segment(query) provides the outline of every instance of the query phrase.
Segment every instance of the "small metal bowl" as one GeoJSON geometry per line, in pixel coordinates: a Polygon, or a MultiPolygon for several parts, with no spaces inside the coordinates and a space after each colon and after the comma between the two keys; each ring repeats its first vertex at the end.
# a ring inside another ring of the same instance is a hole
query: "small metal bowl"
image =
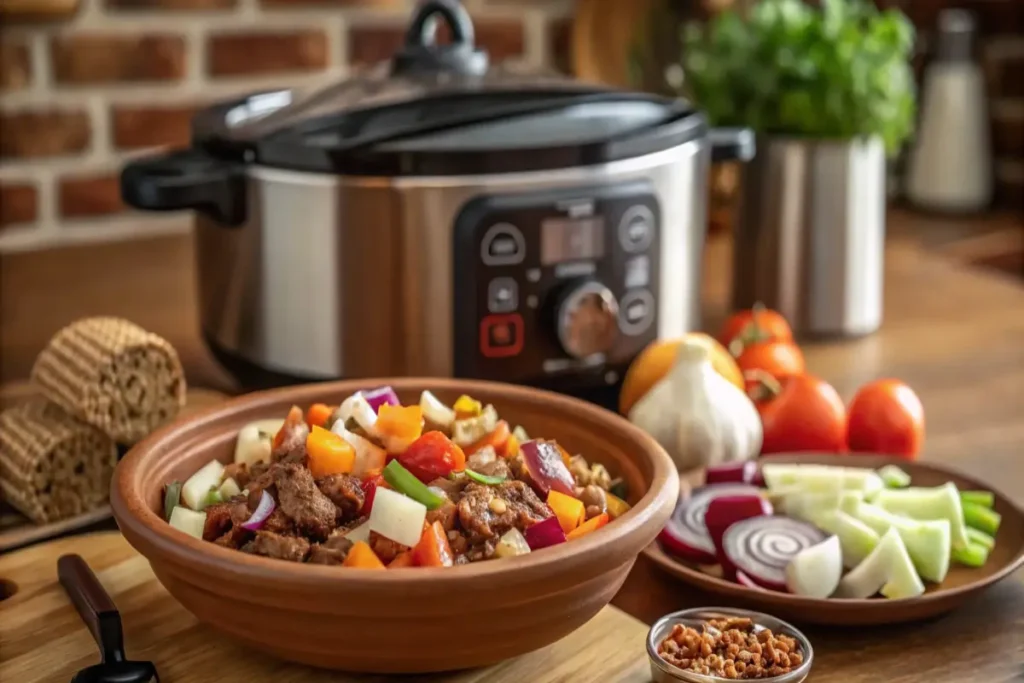
{"type": "Polygon", "coordinates": [[[790,636],[796,640],[804,657],[802,665],[786,674],[758,680],[774,683],[799,683],[805,680],[811,668],[813,659],[813,648],[804,634],[790,624],[768,614],[738,609],[706,607],[683,610],[669,614],[656,621],[648,633],[646,647],[651,666],[652,682],[657,683],[675,683],[681,681],[688,683],[720,683],[731,679],[680,669],[664,660],[658,653],[658,645],[671,631],[676,624],[697,628],[709,620],[732,617],[748,618],[752,620],[756,631],[767,628],[777,634],[790,636]]]}

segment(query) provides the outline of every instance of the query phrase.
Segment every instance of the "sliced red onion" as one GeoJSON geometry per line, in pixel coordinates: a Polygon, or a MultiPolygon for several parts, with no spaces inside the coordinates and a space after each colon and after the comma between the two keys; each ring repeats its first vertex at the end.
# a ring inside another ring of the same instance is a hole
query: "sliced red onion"
{"type": "Polygon", "coordinates": [[[766,591],[767,589],[761,586],[751,579],[751,578],[741,571],[737,570],[735,574],[736,583],[755,590],[762,591],[766,591]]]}
{"type": "Polygon", "coordinates": [[[725,576],[730,579],[734,578],[736,570],[724,552],[722,543],[723,537],[728,528],[742,520],[761,515],[771,515],[773,511],[772,505],[765,499],[759,495],[730,495],[728,496],[719,496],[710,501],[704,517],[705,525],[715,547],[717,557],[722,567],[725,576]]]}
{"type": "Polygon", "coordinates": [[[660,542],[668,552],[682,559],[701,564],[717,564],[715,545],[705,524],[705,514],[712,500],[721,496],[735,496],[758,495],[759,489],[753,485],[737,484],[717,484],[706,486],[693,490],[687,498],[680,500],[667,524],[659,535],[660,542]]]}
{"type": "Polygon", "coordinates": [[[706,471],[706,484],[729,483],[743,483],[758,486],[764,486],[764,482],[758,463],[753,461],[727,463],[710,467],[706,471]]]}
{"type": "Polygon", "coordinates": [[[373,409],[375,413],[378,412],[381,405],[386,404],[394,406],[401,405],[397,395],[391,386],[386,385],[378,388],[359,392],[373,409]]]}
{"type": "Polygon", "coordinates": [[[556,517],[552,517],[533,525],[526,529],[524,536],[531,550],[534,551],[554,545],[566,542],[566,537],[556,517]]]}
{"type": "Polygon", "coordinates": [[[265,490],[263,489],[259,503],[249,519],[242,523],[241,526],[250,531],[256,531],[260,529],[276,508],[276,504],[272,496],[265,490]]]}
{"type": "Polygon", "coordinates": [[[574,495],[575,480],[563,461],[561,453],[556,443],[552,441],[532,440],[519,445],[530,476],[542,494],[547,494],[551,489],[570,496],[574,495]]]}
{"type": "Polygon", "coordinates": [[[722,540],[724,553],[737,570],[762,587],[783,592],[787,592],[785,570],[790,561],[801,551],[825,540],[827,534],[807,523],[782,516],[756,516],[733,524],[726,531],[722,540]]]}

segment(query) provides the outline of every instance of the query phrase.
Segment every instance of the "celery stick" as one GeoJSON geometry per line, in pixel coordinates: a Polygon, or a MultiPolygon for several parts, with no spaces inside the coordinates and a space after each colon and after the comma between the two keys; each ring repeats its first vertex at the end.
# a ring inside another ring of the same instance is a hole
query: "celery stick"
{"type": "Polygon", "coordinates": [[[966,528],[964,522],[964,515],[958,491],[953,483],[949,482],[944,485],[932,488],[913,487],[902,489],[884,489],[877,494],[873,503],[894,514],[903,515],[922,521],[941,519],[949,519],[951,530],[951,539],[953,547],[963,547],[967,545],[966,528]]]}
{"type": "Polygon", "coordinates": [[[878,470],[878,474],[887,488],[904,488],[909,486],[911,482],[911,476],[895,465],[887,465],[878,470]]]}
{"type": "Polygon", "coordinates": [[[959,563],[969,567],[980,567],[984,565],[988,558],[989,550],[980,544],[970,543],[965,548],[959,549],[954,549],[952,553],[952,559],[959,563]]]}
{"type": "Polygon", "coordinates": [[[994,496],[993,492],[977,490],[978,491],[961,491],[960,496],[962,503],[973,503],[988,508],[992,508],[994,504],[994,496]]]}
{"type": "Polygon", "coordinates": [[[995,542],[994,537],[974,528],[967,528],[967,536],[970,543],[980,545],[990,551],[994,548],[995,542]]]}
{"type": "Polygon", "coordinates": [[[995,535],[1001,522],[1001,515],[997,512],[991,509],[975,503],[963,503],[964,522],[969,527],[974,528],[991,536],[995,535]]]}

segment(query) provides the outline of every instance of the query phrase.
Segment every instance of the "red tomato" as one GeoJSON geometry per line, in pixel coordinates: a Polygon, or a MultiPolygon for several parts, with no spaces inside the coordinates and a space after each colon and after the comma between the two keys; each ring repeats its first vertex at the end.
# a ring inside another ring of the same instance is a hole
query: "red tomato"
{"type": "Polygon", "coordinates": [[[800,348],[791,342],[774,341],[756,343],[742,348],[742,352],[737,358],[737,363],[746,378],[752,371],[765,372],[774,377],[780,379],[791,376],[804,374],[806,369],[804,356],[800,348]]]}
{"type": "Polygon", "coordinates": [[[759,304],[752,308],[734,313],[726,322],[719,337],[719,341],[730,350],[734,341],[738,341],[742,346],[748,346],[755,343],[772,341],[791,342],[793,338],[792,331],[788,323],[782,315],[773,310],[767,309],[759,304]]]}
{"type": "Polygon", "coordinates": [[[428,483],[437,478],[447,477],[451,472],[464,470],[466,457],[462,449],[440,432],[431,430],[411,443],[397,458],[401,464],[423,482],[428,483]]]}
{"type": "Polygon", "coordinates": [[[912,460],[920,453],[924,438],[924,411],[921,401],[910,387],[896,379],[881,379],[860,388],[849,407],[847,441],[851,452],[877,453],[897,456],[912,460]]]}
{"type": "Polygon", "coordinates": [[[364,503],[360,511],[360,515],[369,515],[371,511],[377,488],[384,480],[382,475],[378,474],[366,479],[362,482],[361,486],[364,493],[364,503]]]}
{"type": "Polygon", "coordinates": [[[762,419],[764,434],[762,454],[814,451],[833,453],[845,451],[846,429],[846,410],[840,397],[832,386],[820,379],[809,375],[799,375],[782,379],[779,393],[756,403],[762,419]]]}

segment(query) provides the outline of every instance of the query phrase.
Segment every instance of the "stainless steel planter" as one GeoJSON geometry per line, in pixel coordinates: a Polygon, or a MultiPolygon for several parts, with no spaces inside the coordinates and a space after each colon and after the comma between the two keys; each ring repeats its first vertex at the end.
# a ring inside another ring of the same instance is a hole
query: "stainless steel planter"
{"type": "Polygon", "coordinates": [[[759,302],[786,315],[798,337],[863,335],[876,331],[882,322],[882,307],[886,188],[885,155],[882,142],[875,138],[845,142],[773,138],[759,140],[756,158],[743,167],[742,197],[736,228],[733,285],[733,305],[743,309],[759,302]]]}

